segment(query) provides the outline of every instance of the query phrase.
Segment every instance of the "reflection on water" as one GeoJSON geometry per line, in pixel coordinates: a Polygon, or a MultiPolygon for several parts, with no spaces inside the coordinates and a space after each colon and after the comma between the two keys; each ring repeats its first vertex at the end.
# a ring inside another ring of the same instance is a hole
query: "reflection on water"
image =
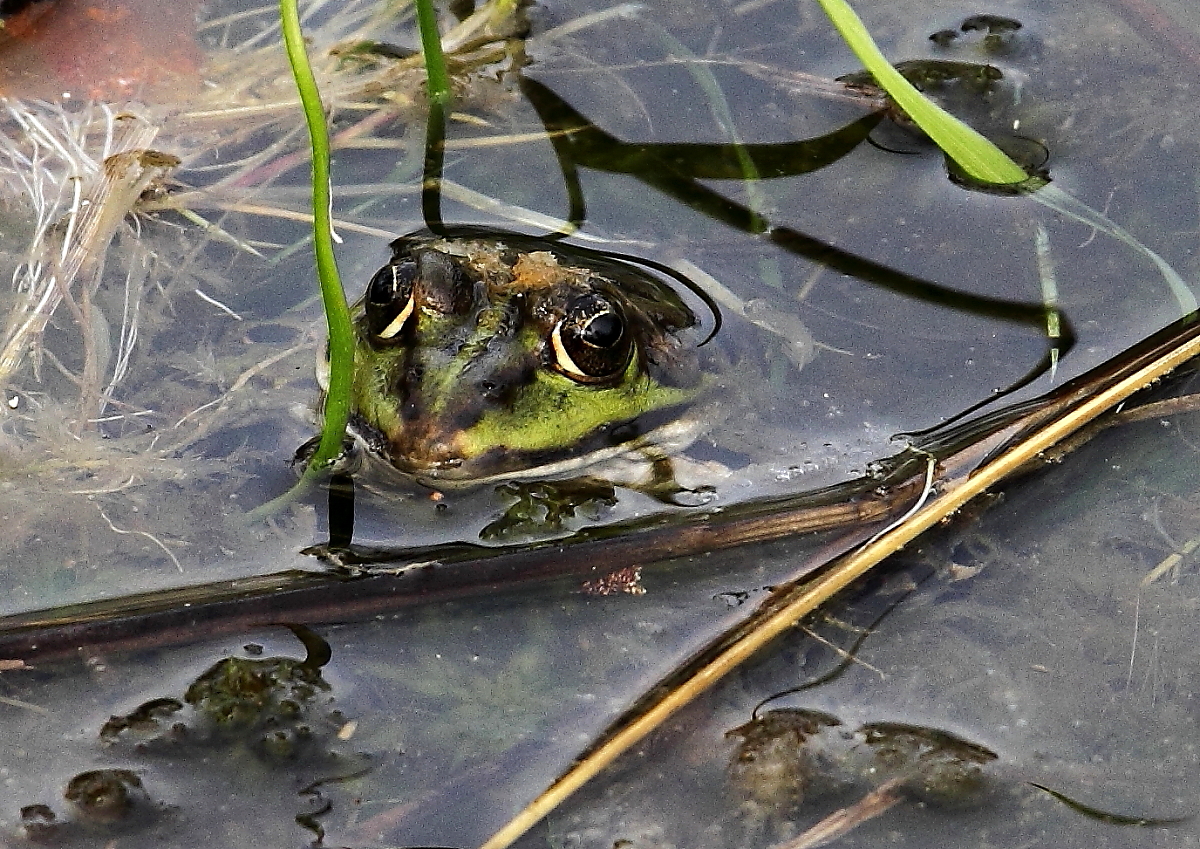
{"type": "MultiPolygon", "coordinates": [[[[1170,560],[1194,532],[1192,464],[1177,462],[1195,427],[1189,416],[1164,428],[1157,420],[1106,435],[1068,464],[1009,488],[976,529],[949,526],[851,600],[811,620],[648,742],[526,839],[527,845],[608,846],[615,841],[667,845],[775,846],[798,838],[834,814],[851,824],[840,845],[1012,844],[1048,832],[1064,847],[1186,846],[1195,822],[1167,822],[1195,812],[1196,762],[1190,640],[1192,571],[1187,558],[1170,560]],[[1038,787],[1079,803],[1073,808],[1038,787]]],[[[18,804],[42,804],[67,817],[61,796],[73,776],[95,769],[132,770],[159,815],[143,832],[186,845],[213,831],[209,805],[230,805],[223,839],[248,839],[238,822],[250,822],[270,839],[293,840],[307,832],[294,818],[332,803],[317,823],[341,843],[475,845],[519,803],[540,790],[630,698],[694,645],[698,634],[718,630],[744,601],[757,600],[803,552],[794,543],[744,547],[712,571],[702,557],[642,570],[643,595],[586,595],[578,582],[552,584],[532,592],[429,607],[369,623],[322,629],[331,657],[311,638],[305,657],[287,634],[257,631],[240,640],[6,673],[6,723],[22,745],[10,760],[16,799],[5,815],[15,829],[18,804]],[[310,741],[277,757],[264,744],[265,732],[312,727],[310,741]],[[320,804],[300,791],[322,780],[320,804]]]]}
{"type": "MultiPolygon", "coordinates": [[[[408,546],[558,534],[599,522],[616,522],[699,506],[719,510],[760,496],[787,495],[860,476],[875,459],[895,453],[892,434],[929,428],[1028,380],[1027,396],[1088,367],[1170,314],[1173,302],[1135,252],[1102,237],[1073,249],[1078,224],[1052,220],[1034,203],[966,194],[945,183],[935,157],[905,158],[862,143],[879,122],[879,93],[825,81],[796,88],[794,69],[743,57],[758,29],[730,26],[727,57],[694,63],[652,26],[633,36],[624,16],[578,17],[580,29],[560,28],[537,9],[500,27],[473,15],[457,34],[464,87],[447,133],[443,218],[449,223],[512,214],[523,230],[553,232],[543,213],[563,207],[586,229],[575,240],[676,269],[718,304],[727,326],[698,353],[719,400],[674,423],[686,432],[663,443],[675,483],[657,467],[654,490],[585,496],[575,513],[531,492],[440,492],[390,481],[360,502],[362,539],[408,546]],[[633,93],[668,91],[690,67],[685,95],[656,98],[642,121],[595,91],[615,74],[633,93]],[[687,110],[712,83],[744,96],[710,108],[745,126],[734,145],[687,110]],[[1147,281],[1096,297],[1104,279],[1147,281]],[[1037,279],[1042,267],[1059,269],[1056,291],[1037,279]],[[586,75],[584,56],[613,70],[586,75]],[[1040,220],[1046,232],[1036,246],[1029,229],[1040,220]],[[479,189],[493,192],[499,205],[481,203],[479,189]],[[1048,308],[1059,335],[1047,340],[1048,308]]],[[[21,565],[9,576],[14,610],[95,597],[96,587],[136,589],[309,563],[293,555],[319,535],[318,505],[301,499],[262,526],[244,515],[291,484],[286,457],[312,433],[315,395],[307,364],[319,346],[301,214],[307,173],[271,9],[214,7],[190,41],[202,48],[201,90],[141,91],[147,102],[135,107],[9,104],[9,180],[34,207],[13,206],[18,289],[2,370],[9,386],[5,452],[14,484],[4,505],[21,565]],[[38,514],[21,509],[28,487],[38,491],[38,514]],[[77,516],[66,532],[43,517],[77,516]]],[[[340,108],[335,125],[347,285],[359,292],[384,260],[384,237],[418,224],[416,173],[421,169],[420,70],[408,52],[411,19],[357,2],[309,12],[326,97],[340,108]]],[[[924,39],[928,58],[906,64],[914,77],[998,132],[1019,126],[1069,168],[1072,152],[1052,57],[1033,49],[1047,24],[1032,18],[1017,30],[999,18],[958,21],[955,38],[924,39]]],[[[502,442],[457,404],[453,438],[475,437],[482,455],[502,442]]],[[[504,403],[520,380],[516,366],[489,391],[504,403]]],[[[828,32],[806,24],[797,32],[829,52],[828,32]]],[[[37,25],[62,27],[73,7],[63,4],[37,25]]],[[[572,449],[577,438],[560,434],[538,449],[572,449]]],[[[544,397],[534,413],[563,421],[544,397]]],[[[937,34],[934,22],[917,17],[911,26],[937,34]]]]}
{"type": "Polygon", "coordinates": [[[195,19],[201,4],[196,0],[168,3],[126,3],[115,0],[11,0],[3,5],[4,26],[0,44],[5,54],[0,73],[0,88],[5,96],[53,101],[58,99],[121,101],[131,98],[173,99],[194,94],[200,85],[204,57],[195,33],[195,19]]]}
{"type": "MultiPolygon", "coordinates": [[[[943,531],[893,561],[891,572],[792,635],[626,758],[549,821],[558,846],[599,846],[618,839],[648,845],[809,846],[834,830],[844,845],[1014,845],[1034,834],[1053,834],[1056,845],[1126,847],[1191,845],[1195,836],[1200,759],[1190,741],[1195,729],[1191,608],[1194,574],[1187,555],[1195,529],[1193,464],[1178,464],[1179,451],[1193,454],[1193,414],[1112,431],[1062,467],[1011,486],[981,516],[943,531]]],[[[1182,376],[1172,391],[1190,394],[1197,386],[1194,373],[1182,376]]]]}
{"type": "MultiPolygon", "coordinates": [[[[1150,421],[1137,440],[1118,430],[1069,465],[1010,489],[976,532],[954,527],[901,561],[854,602],[814,617],[548,821],[554,845],[604,845],[620,840],[679,845],[775,845],[846,809],[854,826],[843,838],[849,846],[887,839],[902,845],[927,846],[932,834],[950,844],[1009,845],[1028,834],[1051,831],[1063,846],[1177,846],[1193,825],[1162,822],[1192,812],[1197,764],[1190,743],[1189,565],[1180,560],[1177,584],[1161,565],[1192,524],[1190,465],[1177,463],[1181,436],[1192,439],[1190,418],[1173,429],[1150,421]],[[1050,788],[1091,809],[1075,810],[1032,785],[1050,788]],[[1147,494],[1143,481],[1151,473],[1165,491],[1147,494]]],[[[192,846],[199,836],[293,842],[312,830],[295,819],[333,804],[316,822],[342,843],[474,845],[555,775],[631,697],[778,580],[804,552],[795,542],[745,547],[713,571],[702,557],[642,570],[643,595],[587,595],[579,582],[551,584],[537,591],[429,607],[367,623],[324,629],[301,656],[291,635],[261,631],[221,644],[102,657],[5,673],[5,723],[18,745],[8,760],[14,802],[2,815],[14,830],[21,805],[45,805],[66,821],[64,792],[74,775],[102,769],[133,771],[156,815],[127,838],[192,846]],[[321,781],[319,799],[303,791],[321,781]]],[[[546,845],[536,831],[524,845],[546,845]]]]}

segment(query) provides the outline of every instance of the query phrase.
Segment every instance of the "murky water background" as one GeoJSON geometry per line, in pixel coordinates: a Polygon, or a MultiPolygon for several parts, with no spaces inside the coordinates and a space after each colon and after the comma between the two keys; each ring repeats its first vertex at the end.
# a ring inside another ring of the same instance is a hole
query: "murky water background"
{"type": "MultiPolygon", "coordinates": [[[[0,825],[18,841],[24,806],[42,804],[75,823],[57,835],[67,843],[284,845],[310,841],[318,822],[337,845],[468,845],[483,839],[555,776],[627,703],[827,540],[790,540],[644,568],[645,595],[586,596],[575,579],[320,629],[333,659],[299,673],[269,658],[304,659],[304,647],[282,627],[182,648],[94,655],[3,672],[0,825]],[[224,725],[188,687],[227,655],[262,661],[268,693],[310,675],[329,685],[257,701],[253,719],[224,725]],[[100,768],[133,770],[139,826],[91,821],[62,797],[73,775],[100,768]],[[104,723],[161,697],[180,703],[104,736],[104,723]]],[[[120,88],[126,70],[102,71],[108,99],[146,98],[138,113],[158,131],[149,145],[184,160],[165,186],[223,233],[160,209],[119,228],[97,280],[90,334],[104,390],[133,327],[127,370],[101,409],[78,385],[89,361],[76,320],[64,304],[49,327],[36,373],[32,355],[8,379],[1,490],[4,613],[320,565],[299,550],[325,538],[324,498],[312,495],[255,524],[244,515],[292,485],[291,453],[314,432],[312,367],[320,334],[304,223],[283,216],[304,210],[307,173],[281,55],[271,49],[273,8],[243,15],[211,7],[194,42],[204,61],[148,91],[120,88]]],[[[836,646],[850,646],[886,611],[842,674],[769,705],[822,710],[851,729],[884,721],[945,730],[996,752],[984,797],[961,805],[909,799],[850,833],[841,845],[1197,845],[1194,823],[1133,827],[1082,815],[1029,784],[1032,780],[1109,813],[1169,820],[1197,809],[1189,563],[1146,577],[1194,536],[1193,424],[1181,417],[1114,430],[1058,468],[1013,485],[976,526],[966,519],[899,559],[890,572],[810,628],[836,646]]],[[[893,433],[930,427],[1022,378],[1046,352],[1039,327],[919,300],[830,270],[720,223],[633,176],[583,169],[588,232],[628,252],[692,266],[807,329],[818,348],[803,370],[781,338],[731,313],[717,339],[736,411],[690,451],[730,471],[713,479],[718,507],[843,481],[898,449],[893,433]]],[[[1015,82],[993,120],[1047,144],[1054,182],[1108,215],[1172,263],[1186,281],[1197,279],[1193,60],[1158,42],[1140,4],[998,3],[989,10],[1025,24],[999,56],[967,33],[947,54],[927,39],[980,9],[894,2],[857,5],[889,57],[945,56],[998,63],[1015,82]]],[[[1180,315],[1181,307],[1150,263],[1125,245],[1026,200],[971,193],[950,184],[937,154],[893,127],[878,139],[911,155],[863,145],[817,173],[760,182],[707,181],[705,185],[815,239],[954,290],[1023,302],[1040,300],[1035,225],[1047,231],[1062,307],[1079,340],[1058,366],[1014,397],[1031,397],[1101,362],[1180,315]]],[[[792,141],[828,132],[863,114],[858,106],[817,96],[798,74],[841,75],[857,68],[815,7],[759,2],[699,9],[658,3],[591,20],[608,7],[556,2],[532,8],[527,73],[614,137],[630,143],[729,142],[723,108],[744,143],[792,141]],[[727,101],[718,109],[685,63],[710,71],[727,101]]],[[[731,730],[748,722],[758,701],[832,672],[841,656],[799,630],[526,839],[527,846],[774,845],[869,790],[866,783],[774,802],[730,780],[731,730]]],[[[424,132],[413,73],[382,89],[353,77],[338,93],[335,130],[355,134],[334,161],[342,229],[341,272],[354,294],[388,257],[387,239],[421,226],[416,184],[424,132]]],[[[472,190],[552,216],[566,215],[566,196],[550,144],[502,137],[539,130],[535,113],[492,67],[471,80],[449,131],[446,178],[472,190]]],[[[493,491],[450,495],[441,508],[419,487],[360,500],[362,538],[398,546],[476,540],[504,506],[493,491]]],[[[414,46],[408,17],[371,22],[367,5],[321,5],[307,21],[317,46],[360,36],[414,46]]],[[[37,218],[20,189],[5,197],[8,263],[20,267],[37,218]]],[[[467,203],[451,186],[443,205],[446,221],[498,222],[467,203]]],[[[30,106],[46,125],[78,123],[81,89],[64,106],[30,106]]],[[[630,493],[603,521],[672,510],[630,493]]],[[[1195,36],[1194,12],[1163,5],[1184,38],[1195,36]]],[[[70,67],[29,71],[77,87],[70,67]]]]}

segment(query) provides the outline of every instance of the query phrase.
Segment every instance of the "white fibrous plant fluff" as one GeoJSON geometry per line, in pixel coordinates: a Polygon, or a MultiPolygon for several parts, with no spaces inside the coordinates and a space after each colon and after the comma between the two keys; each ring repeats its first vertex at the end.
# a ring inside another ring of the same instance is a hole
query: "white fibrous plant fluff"
{"type": "MultiPolygon", "coordinates": [[[[168,230],[196,230],[195,243],[217,238],[252,254],[258,251],[203,218],[202,209],[297,220],[308,214],[292,194],[283,202],[254,202],[254,196],[287,170],[305,166],[308,156],[297,99],[280,42],[277,5],[212,18],[200,24],[196,37],[206,57],[196,85],[144,103],[0,98],[0,215],[5,223],[3,253],[11,270],[12,297],[0,301],[0,385],[20,391],[36,386],[48,367],[62,372],[80,390],[80,423],[100,416],[111,406],[138,344],[143,295],[181,271],[167,266],[145,231],[142,214],[172,210],[168,230]],[[62,352],[42,344],[50,326],[78,339],[65,363],[62,352]]],[[[335,146],[352,146],[398,116],[418,118],[423,101],[421,60],[359,50],[383,34],[412,26],[410,8],[364,0],[306,3],[304,18],[314,45],[312,59],[330,109],[349,122],[335,146]]],[[[491,24],[486,14],[479,14],[467,35],[491,24]]],[[[196,295],[238,317],[198,289],[196,295]]]]}
{"type": "MultiPolygon", "coordinates": [[[[27,202],[27,210],[12,210],[27,222],[27,246],[12,275],[17,298],[8,316],[0,349],[0,382],[8,383],[27,357],[33,355],[35,371],[40,363],[40,340],[50,318],[64,301],[82,327],[94,327],[93,296],[103,276],[108,247],[119,230],[134,226],[128,216],[150,184],[179,162],[177,158],[150,149],[159,129],[142,113],[105,104],[92,104],[74,111],[44,103],[27,104],[11,101],[5,104],[7,123],[0,135],[0,174],[12,196],[4,200],[27,202]]],[[[145,279],[146,257],[135,250],[128,259],[126,303],[130,306],[122,321],[117,351],[97,349],[95,333],[85,334],[84,381],[95,386],[105,365],[110,365],[109,384],[118,380],[137,335],[138,288],[145,279]]]]}

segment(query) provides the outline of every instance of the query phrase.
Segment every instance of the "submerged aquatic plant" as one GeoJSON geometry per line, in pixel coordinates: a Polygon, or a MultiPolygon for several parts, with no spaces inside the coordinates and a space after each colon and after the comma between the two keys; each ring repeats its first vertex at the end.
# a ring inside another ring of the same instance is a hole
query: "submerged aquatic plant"
{"type": "MultiPolygon", "coordinates": [[[[198,269],[168,264],[165,274],[149,275],[144,266],[161,260],[162,244],[147,246],[141,236],[152,215],[176,228],[164,214],[181,214],[197,238],[187,252],[195,256],[205,242],[226,241],[249,253],[259,250],[201,217],[208,210],[304,220],[310,215],[290,200],[253,203],[249,197],[265,190],[308,156],[295,125],[296,92],[282,81],[277,7],[266,6],[203,23],[200,34],[211,46],[203,73],[206,84],[169,102],[129,106],[89,103],[6,100],[0,118],[0,191],[12,241],[19,235],[24,244],[13,278],[17,299],[10,307],[0,347],[0,380],[13,388],[23,385],[22,368],[32,357],[33,379],[41,377],[41,360],[47,355],[65,363],[62,353],[45,352],[44,333],[63,304],[76,319],[79,343],[86,351],[80,371],[69,376],[89,401],[81,412],[81,422],[100,415],[116,398],[144,328],[137,319],[150,278],[162,294],[177,280],[198,269]],[[119,266],[127,272],[126,309],[119,332],[108,333],[109,318],[95,314],[94,292],[119,266]],[[239,156],[213,163],[212,148],[217,144],[239,156]],[[193,185],[185,190],[166,182],[177,176],[193,185]],[[108,251],[114,240],[123,250],[108,251]]],[[[351,148],[388,121],[421,115],[423,72],[418,57],[398,58],[371,49],[380,33],[396,24],[397,9],[362,0],[352,0],[320,22],[315,34],[324,47],[314,53],[314,70],[331,110],[343,116],[333,146],[351,148]]],[[[481,14],[450,34],[457,40],[485,34],[458,56],[464,69],[499,58],[488,50],[490,18],[481,14]]],[[[305,11],[304,20],[315,20],[324,8],[321,3],[305,11]]]]}
{"type": "MultiPolygon", "coordinates": [[[[311,221],[291,172],[308,167],[305,140],[296,122],[297,99],[279,43],[278,5],[215,15],[181,37],[200,41],[206,61],[195,83],[141,104],[20,99],[14,92],[0,104],[0,216],[5,221],[3,253],[11,259],[13,291],[0,302],[0,378],[7,407],[0,433],[0,465],[7,480],[21,474],[36,488],[40,514],[12,521],[9,548],[31,539],[55,540],[49,561],[72,563],[80,533],[104,538],[103,551],[118,545],[185,572],[179,551],[198,559],[244,538],[247,530],[195,507],[201,490],[220,485],[227,497],[248,480],[243,463],[257,454],[235,435],[269,420],[276,429],[304,391],[281,393],[275,401],[254,388],[312,376],[308,364],[318,335],[311,315],[294,306],[270,319],[270,332],[292,341],[268,350],[250,343],[257,324],[239,310],[250,294],[245,266],[267,271],[306,242],[291,222],[311,221]],[[145,498],[148,483],[175,493],[184,479],[192,482],[188,498],[145,498]],[[48,528],[64,512],[75,517],[67,534],[48,528]],[[236,434],[216,451],[205,443],[223,433],[236,434]],[[282,245],[278,227],[290,229],[282,245]]],[[[312,37],[314,73],[337,120],[332,143],[336,149],[379,146],[381,127],[414,123],[425,111],[421,58],[398,56],[377,45],[394,30],[413,26],[411,7],[347,0],[332,15],[324,2],[308,5],[301,16],[312,37]]],[[[452,31],[463,103],[473,102],[472,69],[506,60],[505,31],[483,13],[452,31]]],[[[358,220],[337,225],[387,239],[395,234],[358,220]]],[[[116,557],[106,569],[135,569],[141,559],[116,557]]],[[[309,291],[302,276],[288,305],[302,304],[309,291]]],[[[409,140],[403,132],[387,142],[404,156],[409,140]]],[[[393,197],[405,189],[387,185],[380,190],[393,197]]]]}
{"type": "MultiPolygon", "coordinates": [[[[66,300],[83,327],[90,326],[92,299],[102,279],[107,248],[146,189],[180,161],[172,155],[156,153],[148,148],[160,129],[144,114],[97,103],[75,113],[12,101],[4,105],[11,128],[0,134],[0,174],[28,200],[26,250],[12,277],[18,300],[8,315],[0,357],[0,382],[9,382],[28,354],[38,354],[44,329],[59,304],[66,300]]],[[[126,291],[131,310],[124,317],[109,386],[119,381],[137,334],[136,310],[140,291],[126,291]]],[[[96,351],[91,334],[84,334],[85,370],[96,380],[101,352],[96,351]]],[[[135,260],[131,262],[126,286],[133,286],[135,260]]]]}

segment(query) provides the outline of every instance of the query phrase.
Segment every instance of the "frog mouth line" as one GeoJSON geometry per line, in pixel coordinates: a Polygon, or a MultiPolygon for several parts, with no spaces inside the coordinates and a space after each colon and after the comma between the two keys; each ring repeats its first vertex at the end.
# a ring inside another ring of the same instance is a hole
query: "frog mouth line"
{"type": "Polygon", "coordinates": [[[397,451],[387,436],[360,416],[351,416],[350,431],[372,455],[383,459],[393,469],[422,483],[431,485],[474,486],[521,478],[551,478],[584,472],[590,468],[627,455],[660,453],[668,447],[679,449],[694,440],[699,424],[680,419],[680,411],[689,404],[682,403],[646,413],[630,420],[604,424],[569,448],[531,451],[500,446],[471,457],[452,456],[445,441],[437,448],[418,446],[406,445],[402,451],[397,451]]]}

